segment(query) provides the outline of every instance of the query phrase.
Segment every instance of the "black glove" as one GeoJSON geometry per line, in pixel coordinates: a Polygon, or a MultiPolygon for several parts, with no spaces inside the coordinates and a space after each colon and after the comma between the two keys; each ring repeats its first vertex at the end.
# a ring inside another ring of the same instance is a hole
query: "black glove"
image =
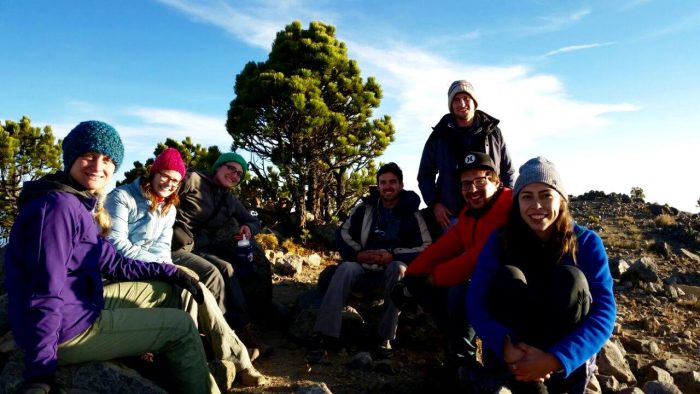
{"type": "Polygon", "coordinates": [[[51,374],[52,375],[44,375],[36,376],[26,380],[18,389],[16,393],[29,394],[65,394],[66,392],[61,385],[57,383],[55,375],[51,374]]]}
{"type": "Polygon", "coordinates": [[[429,276],[428,274],[421,274],[417,275],[407,275],[401,280],[407,287],[409,292],[416,298],[420,299],[424,297],[431,285],[427,280],[429,276]]]}
{"type": "Polygon", "coordinates": [[[204,297],[202,292],[199,286],[199,281],[184,271],[178,268],[174,275],[168,278],[170,282],[190,292],[195,301],[199,304],[202,304],[204,301],[204,297]]]}
{"type": "Polygon", "coordinates": [[[416,302],[413,296],[406,285],[403,281],[398,281],[393,287],[390,294],[391,300],[393,303],[399,310],[404,311],[415,310],[416,302]]]}

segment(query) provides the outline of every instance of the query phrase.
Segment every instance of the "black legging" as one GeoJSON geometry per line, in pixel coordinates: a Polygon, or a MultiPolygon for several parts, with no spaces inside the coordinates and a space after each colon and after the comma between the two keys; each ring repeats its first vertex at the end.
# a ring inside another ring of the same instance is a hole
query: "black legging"
{"type": "MultiPolygon", "coordinates": [[[[502,267],[492,279],[487,297],[489,311],[495,319],[513,330],[513,343],[523,342],[543,350],[556,343],[564,336],[575,329],[576,325],[589,313],[591,298],[587,280],[579,268],[568,265],[557,265],[546,271],[537,271],[537,277],[528,278],[517,266],[508,265],[502,267]]],[[[555,378],[547,381],[546,385],[550,393],[567,391],[575,378],[580,381],[582,372],[585,380],[585,364],[571,373],[568,379],[555,378]]],[[[518,383],[511,384],[513,392],[542,392],[542,385],[518,383]]]]}

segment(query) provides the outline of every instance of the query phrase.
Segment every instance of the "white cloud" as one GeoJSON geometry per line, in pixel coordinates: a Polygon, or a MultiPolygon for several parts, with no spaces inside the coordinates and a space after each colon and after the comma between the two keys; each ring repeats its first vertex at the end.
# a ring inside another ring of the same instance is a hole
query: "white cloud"
{"type": "Polygon", "coordinates": [[[294,19],[302,19],[306,22],[323,18],[327,22],[332,22],[334,18],[333,13],[325,9],[323,13],[317,12],[318,4],[306,4],[305,0],[287,1],[282,2],[270,0],[246,2],[238,1],[221,1],[205,0],[199,1],[177,0],[157,0],[163,4],[171,7],[201,22],[208,23],[221,28],[236,38],[252,46],[269,50],[277,32],[282,30],[294,19]]]}
{"type": "Polygon", "coordinates": [[[557,54],[570,52],[599,47],[612,45],[616,43],[613,42],[607,42],[603,43],[595,43],[589,44],[573,45],[564,47],[554,50],[548,52],[544,55],[545,57],[555,55],[557,54]]]}
{"type": "Polygon", "coordinates": [[[565,13],[540,17],[539,16],[537,25],[530,25],[515,27],[512,30],[521,34],[532,35],[552,32],[561,30],[579,22],[591,13],[591,9],[581,9],[565,13]]]}

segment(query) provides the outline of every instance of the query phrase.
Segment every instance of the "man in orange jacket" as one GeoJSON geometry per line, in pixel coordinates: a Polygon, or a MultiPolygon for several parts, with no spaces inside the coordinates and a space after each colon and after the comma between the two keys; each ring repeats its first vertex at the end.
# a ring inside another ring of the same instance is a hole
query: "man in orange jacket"
{"type": "Polygon", "coordinates": [[[502,226],[506,221],[512,202],[512,190],[501,185],[497,167],[489,156],[480,152],[469,152],[458,170],[461,193],[466,203],[458,217],[458,222],[441,237],[418,255],[409,266],[403,279],[394,290],[394,303],[399,306],[406,305],[406,298],[413,298],[429,312],[447,340],[447,359],[456,366],[468,364],[475,362],[474,330],[467,321],[464,307],[467,284],[476,264],[480,252],[492,231],[502,226]]]}

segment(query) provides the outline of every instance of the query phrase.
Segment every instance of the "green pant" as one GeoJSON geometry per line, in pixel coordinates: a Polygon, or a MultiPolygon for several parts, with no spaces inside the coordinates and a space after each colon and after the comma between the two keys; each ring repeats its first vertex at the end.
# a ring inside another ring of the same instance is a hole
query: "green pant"
{"type": "Polygon", "coordinates": [[[229,326],[224,317],[213,295],[204,284],[200,282],[199,285],[203,295],[204,301],[201,305],[196,303],[188,291],[183,290],[181,294],[181,308],[188,313],[191,317],[198,325],[199,329],[209,340],[214,357],[221,360],[230,360],[234,363],[237,373],[253,367],[248,352],[245,346],[235,333],[229,326]]]}
{"type": "Polygon", "coordinates": [[[196,326],[188,314],[179,309],[180,303],[180,293],[170,285],[162,282],[121,282],[105,286],[104,291],[105,306],[99,318],[84,332],[72,339],[59,345],[58,362],[61,365],[139,355],[149,351],[165,357],[174,383],[173,388],[183,393],[221,393],[208,370],[206,358],[196,326]]]}

